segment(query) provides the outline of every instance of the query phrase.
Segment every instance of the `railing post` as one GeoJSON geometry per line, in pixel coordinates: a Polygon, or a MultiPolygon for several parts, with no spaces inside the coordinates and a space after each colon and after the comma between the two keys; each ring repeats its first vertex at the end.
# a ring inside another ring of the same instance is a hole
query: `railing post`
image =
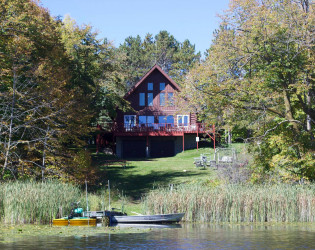
{"type": "Polygon", "coordinates": [[[215,150],[215,124],[213,124],[213,131],[214,145],[214,152],[215,150]]]}
{"type": "Polygon", "coordinates": [[[149,158],[149,145],[148,134],[146,137],[146,158],[149,158]]]}
{"type": "MultiPolygon", "coordinates": [[[[197,138],[198,136],[199,137],[199,133],[198,135],[199,129],[199,124],[197,122],[197,138]]],[[[197,140],[197,152],[199,149],[198,148],[199,140],[195,139],[197,140]]],[[[199,139],[199,138],[198,138],[198,139],[199,139]]]]}

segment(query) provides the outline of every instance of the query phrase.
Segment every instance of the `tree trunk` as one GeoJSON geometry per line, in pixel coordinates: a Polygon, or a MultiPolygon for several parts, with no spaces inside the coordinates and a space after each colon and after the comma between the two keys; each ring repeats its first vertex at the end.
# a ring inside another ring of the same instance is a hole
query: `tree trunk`
{"type": "Polygon", "coordinates": [[[286,119],[290,121],[290,122],[293,126],[294,131],[298,134],[299,132],[298,126],[296,122],[293,121],[295,120],[293,116],[291,104],[289,95],[286,89],[283,90],[283,95],[285,107],[285,115],[286,119]]]}
{"type": "Polygon", "coordinates": [[[12,136],[13,132],[13,128],[14,112],[15,103],[16,91],[16,83],[17,79],[15,69],[13,69],[13,93],[11,105],[10,123],[9,128],[8,142],[6,143],[5,152],[5,156],[3,168],[2,172],[2,176],[3,176],[8,165],[8,160],[10,152],[12,136]]]}
{"type": "Polygon", "coordinates": [[[41,171],[42,177],[42,181],[44,181],[44,174],[45,168],[46,152],[46,147],[48,134],[49,130],[49,125],[46,131],[45,139],[44,140],[43,151],[42,164],[41,171]]]}
{"type": "MultiPolygon", "coordinates": [[[[311,117],[308,113],[307,115],[307,119],[306,121],[307,125],[306,123],[307,127],[307,131],[310,132],[311,132],[312,128],[311,123],[311,117]]],[[[306,100],[308,108],[311,108],[311,98],[309,90],[306,97],[306,100]]]]}

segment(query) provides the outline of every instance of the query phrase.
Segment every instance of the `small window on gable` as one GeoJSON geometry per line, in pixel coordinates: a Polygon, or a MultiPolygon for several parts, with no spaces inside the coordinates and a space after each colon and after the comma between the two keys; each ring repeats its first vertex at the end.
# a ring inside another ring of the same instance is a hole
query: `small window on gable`
{"type": "Polygon", "coordinates": [[[153,106],[153,93],[147,93],[148,105],[149,106],[153,106]]]}
{"type": "Polygon", "coordinates": [[[168,95],[168,105],[170,106],[174,106],[173,92],[169,92],[168,95]]]}
{"type": "Polygon", "coordinates": [[[148,83],[148,91],[152,91],[153,89],[153,83],[148,83]]]}
{"type": "Polygon", "coordinates": [[[139,93],[139,106],[145,106],[145,93],[139,93]]]}
{"type": "Polygon", "coordinates": [[[160,95],[160,106],[165,106],[165,93],[160,93],[159,97],[160,95]]]}
{"type": "Polygon", "coordinates": [[[163,90],[165,90],[165,83],[160,83],[160,88],[161,92],[163,90]]]}

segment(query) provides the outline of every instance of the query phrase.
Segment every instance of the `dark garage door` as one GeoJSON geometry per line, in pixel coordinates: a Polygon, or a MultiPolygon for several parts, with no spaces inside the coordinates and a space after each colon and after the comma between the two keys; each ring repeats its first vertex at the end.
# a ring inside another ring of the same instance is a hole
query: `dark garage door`
{"type": "Polygon", "coordinates": [[[122,150],[123,154],[123,158],[145,158],[146,156],[146,141],[140,140],[136,141],[123,141],[123,148],[122,150]]]}
{"type": "Polygon", "coordinates": [[[174,156],[174,142],[173,140],[157,141],[153,140],[152,142],[151,140],[151,145],[150,156],[154,158],[155,157],[167,157],[174,156]]]}

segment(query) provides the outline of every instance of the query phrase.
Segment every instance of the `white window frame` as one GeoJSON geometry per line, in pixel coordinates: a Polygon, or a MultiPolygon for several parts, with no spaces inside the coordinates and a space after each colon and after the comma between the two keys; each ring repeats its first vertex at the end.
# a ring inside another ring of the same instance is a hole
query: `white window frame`
{"type": "Polygon", "coordinates": [[[125,127],[126,131],[130,131],[133,127],[135,127],[137,123],[136,122],[136,115],[124,115],[124,129],[125,127]],[[127,124],[126,120],[126,117],[129,117],[129,122],[127,124]],[[135,118],[132,120],[135,122],[131,123],[132,119],[130,119],[131,117],[135,118]]]}
{"type": "Polygon", "coordinates": [[[177,115],[177,126],[180,127],[188,127],[190,123],[189,115],[177,115]],[[183,117],[187,117],[187,125],[186,126],[182,124],[185,124],[183,123],[179,123],[179,119],[181,116],[183,120],[183,117]]]}

